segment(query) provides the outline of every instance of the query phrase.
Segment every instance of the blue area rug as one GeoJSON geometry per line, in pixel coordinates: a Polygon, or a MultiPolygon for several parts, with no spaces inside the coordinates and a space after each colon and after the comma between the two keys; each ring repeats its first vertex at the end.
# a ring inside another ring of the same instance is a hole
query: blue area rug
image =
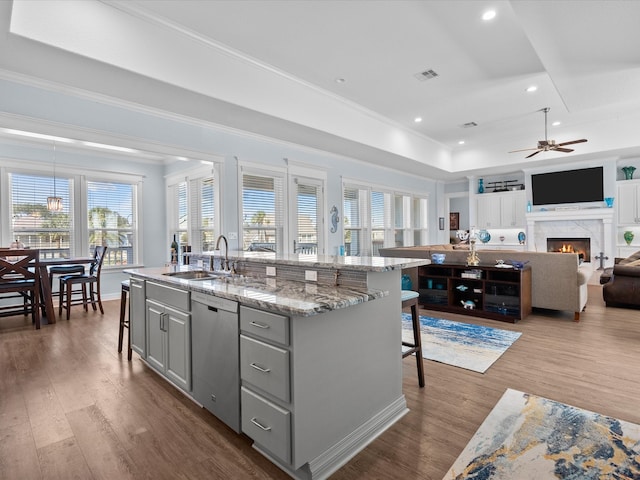
{"type": "Polygon", "coordinates": [[[640,479],[640,425],[627,422],[533,395],[508,389],[484,421],[443,479],[461,480],[568,479],[574,480],[640,479]]]}
{"type": "MultiPolygon", "coordinates": [[[[423,352],[423,358],[483,373],[520,337],[521,333],[489,327],[424,316],[420,316],[423,352]]],[[[403,340],[413,342],[413,332],[410,313],[402,313],[403,340]]]]}

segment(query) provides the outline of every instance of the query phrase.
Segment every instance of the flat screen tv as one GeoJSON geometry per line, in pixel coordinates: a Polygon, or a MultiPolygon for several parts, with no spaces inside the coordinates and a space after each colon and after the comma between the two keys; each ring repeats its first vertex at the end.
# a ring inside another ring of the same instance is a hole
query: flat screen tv
{"type": "Polygon", "coordinates": [[[533,174],[531,178],[533,205],[540,205],[591,202],[603,200],[603,167],[588,168],[538,174],[533,174]]]}

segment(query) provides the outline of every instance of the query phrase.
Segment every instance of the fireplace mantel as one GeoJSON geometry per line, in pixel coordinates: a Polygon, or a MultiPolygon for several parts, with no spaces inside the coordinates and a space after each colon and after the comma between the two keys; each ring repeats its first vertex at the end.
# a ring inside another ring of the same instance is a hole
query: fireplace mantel
{"type": "Polygon", "coordinates": [[[599,266],[599,261],[596,257],[602,252],[609,259],[604,263],[608,266],[612,265],[615,257],[613,226],[614,218],[614,208],[585,208],[583,209],[562,209],[530,212],[526,212],[527,232],[527,246],[529,251],[546,251],[546,237],[553,237],[558,236],[573,237],[588,236],[591,240],[591,260],[595,266],[599,266]]]}
{"type": "Polygon", "coordinates": [[[614,211],[612,208],[591,208],[589,209],[567,209],[530,212],[526,213],[526,218],[527,224],[535,224],[535,222],[552,221],[594,220],[600,220],[605,223],[612,223],[614,211]]]}

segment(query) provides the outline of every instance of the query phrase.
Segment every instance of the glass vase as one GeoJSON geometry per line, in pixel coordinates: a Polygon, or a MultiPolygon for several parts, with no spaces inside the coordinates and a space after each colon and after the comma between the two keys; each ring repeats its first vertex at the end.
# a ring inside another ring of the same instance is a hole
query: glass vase
{"type": "Polygon", "coordinates": [[[624,239],[627,244],[627,245],[631,245],[632,242],[634,238],[634,233],[631,231],[625,231],[623,235],[624,239]]]}
{"type": "Polygon", "coordinates": [[[484,183],[482,178],[481,177],[478,181],[478,193],[480,194],[484,193],[484,183]]]}
{"type": "Polygon", "coordinates": [[[633,178],[633,174],[636,169],[635,167],[631,166],[626,166],[621,168],[625,175],[625,179],[627,180],[631,180],[633,178]]]}

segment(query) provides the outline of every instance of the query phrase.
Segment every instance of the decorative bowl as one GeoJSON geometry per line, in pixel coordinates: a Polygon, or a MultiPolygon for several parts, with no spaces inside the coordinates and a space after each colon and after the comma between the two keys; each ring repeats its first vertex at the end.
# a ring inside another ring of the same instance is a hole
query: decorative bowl
{"type": "Polygon", "coordinates": [[[525,266],[524,265],[528,263],[528,261],[520,261],[510,260],[510,262],[516,270],[517,269],[521,269],[525,266]]]}
{"type": "Polygon", "coordinates": [[[446,254],[440,253],[434,253],[431,255],[431,259],[434,264],[443,264],[445,260],[446,256],[446,254]]]}

